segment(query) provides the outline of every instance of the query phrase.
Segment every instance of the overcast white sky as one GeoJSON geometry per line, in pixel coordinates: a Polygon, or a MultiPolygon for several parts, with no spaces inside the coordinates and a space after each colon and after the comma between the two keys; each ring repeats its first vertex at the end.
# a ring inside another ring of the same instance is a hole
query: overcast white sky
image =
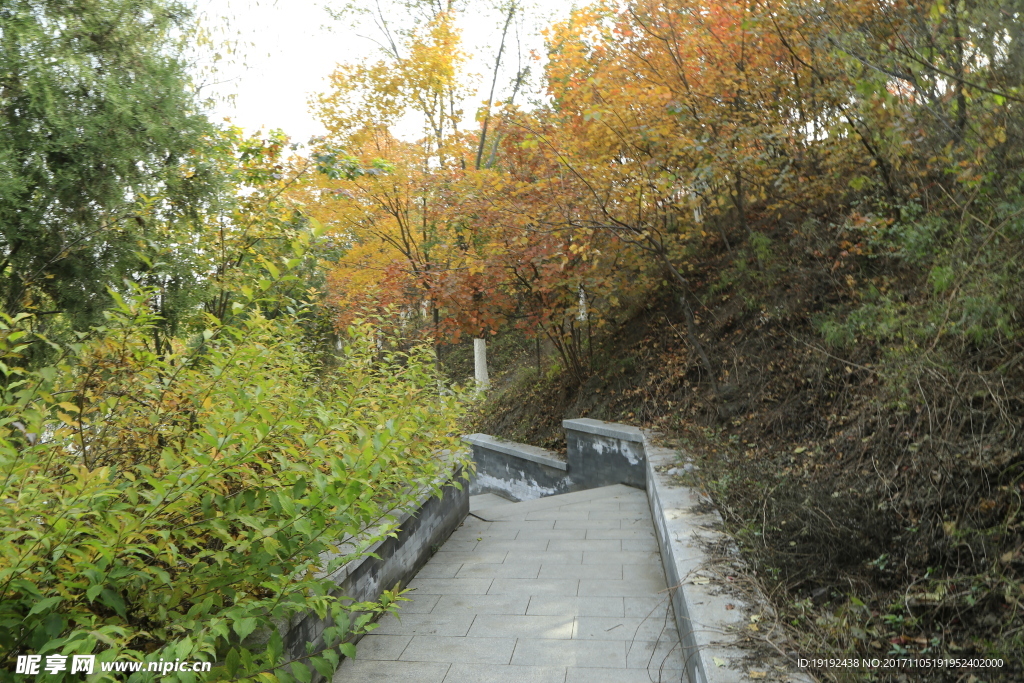
{"type": "MultiPolygon", "coordinates": [[[[358,36],[354,28],[330,18],[323,0],[194,0],[205,27],[216,28],[220,39],[231,38],[244,43],[244,63],[229,64],[227,59],[217,62],[222,68],[215,81],[204,88],[203,96],[216,95],[220,101],[214,110],[215,119],[227,117],[249,131],[281,127],[296,142],[306,142],[310,137],[325,132],[309,112],[309,94],[326,91],[326,77],[338,63],[356,61],[375,50],[371,42],[358,36]],[[234,94],[234,103],[224,101],[224,97],[234,94]]],[[[467,51],[477,55],[477,61],[470,70],[484,75],[491,69],[500,32],[499,15],[489,9],[490,3],[472,1],[462,31],[467,51]]],[[[543,39],[538,35],[537,24],[566,16],[572,3],[568,0],[548,0],[539,8],[535,6],[520,29],[520,47],[514,41],[507,45],[503,62],[508,70],[502,80],[507,82],[515,72],[516,51],[528,55],[530,48],[543,55],[543,39]]],[[[478,101],[487,98],[482,86],[478,101]]],[[[359,0],[365,4],[374,0],[359,0]]]]}

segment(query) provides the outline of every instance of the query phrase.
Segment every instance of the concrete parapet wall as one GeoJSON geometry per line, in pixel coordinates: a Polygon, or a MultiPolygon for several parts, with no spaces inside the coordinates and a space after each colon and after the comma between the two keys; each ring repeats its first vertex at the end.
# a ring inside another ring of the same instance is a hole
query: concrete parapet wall
{"type": "MultiPolygon", "coordinates": [[[[429,496],[422,499],[417,508],[400,515],[397,537],[387,537],[367,550],[378,557],[363,557],[340,568],[333,577],[338,585],[334,595],[344,596],[356,602],[376,601],[384,591],[394,588],[397,583],[407,586],[414,576],[463,521],[469,513],[469,490],[462,478],[462,469],[458,468],[449,481],[461,483],[459,488],[452,483],[443,486],[441,497],[429,496]]],[[[291,658],[299,658],[306,654],[307,643],[313,644],[315,651],[323,647],[322,633],[330,624],[313,613],[296,618],[282,630],[286,654],[291,658]]]]}
{"type": "Polygon", "coordinates": [[[570,480],[567,473],[567,463],[557,458],[552,452],[533,446],[502,440],[485,434],[474,434],[462,438],[471,446],[476,471],[470,480],[469,494],[492,493],[516,501],[525,501],[568,492],[570,488],[570,480]]]}
{"type": "Polygon", "coordinates": [[[583,490],[617,484],[623,484],[643,489],[646,481],[645,458],[642,431],[634,427],[585,418],[562,421],[566,436],[567,454],[572,490],[583,490]]]}

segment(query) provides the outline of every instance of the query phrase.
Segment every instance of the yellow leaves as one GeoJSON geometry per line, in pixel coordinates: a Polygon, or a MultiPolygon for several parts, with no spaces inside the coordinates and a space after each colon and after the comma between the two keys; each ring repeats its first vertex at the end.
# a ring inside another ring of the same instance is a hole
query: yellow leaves
{"type": "Polygon", "coordinates": [[[65,424],[69,426],[74,428],[78,428],[81,426],[79,421],[73,417],[62,411],[58,411],[57,414],[58,418],[65,424]]]}

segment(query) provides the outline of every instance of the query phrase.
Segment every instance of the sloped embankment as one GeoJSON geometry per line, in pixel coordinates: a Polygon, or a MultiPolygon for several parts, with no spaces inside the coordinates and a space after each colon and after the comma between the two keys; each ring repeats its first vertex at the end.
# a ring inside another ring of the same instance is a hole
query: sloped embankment
{"type": "MultiPolygon", "coordinates": [[[[866,656],[911,653],[936,656],[995,655],[1007,660],[1007,668],[979,673],[979,680],[1015,680],[1021,673],[1015,653],[1024,650],[1024,520],[1021,513],[1024,473],[1019,425],[1023,413],[1021,366],[995,354],[978,349],[946,352],[938,361],[918,362],[912,351],[859,342],[828,346],[821,333],[824,310],[836,318],[857,296],[841,294],[833,279],[793,268],[767,286],[742,279],[697,282],[699,336],[718,370],[716,393],[684,335],[678,302],[670,291],[653,296],[594,345],[592,374],[582,383],[571,380],[549,361],[538,371],[534,354],[525,352],[496,380],[493,392],[474,419],[472,429],[557,450],[562,418],[589,417],[655,428],[695,457],[701,468],[690,476],[714,498],[801,651],[866,656]]],[[[928,680],[943,680],[944,674],[931,671],[928,680]]],[[[818,671],[828,681],[836,672],[818,671]]]]}

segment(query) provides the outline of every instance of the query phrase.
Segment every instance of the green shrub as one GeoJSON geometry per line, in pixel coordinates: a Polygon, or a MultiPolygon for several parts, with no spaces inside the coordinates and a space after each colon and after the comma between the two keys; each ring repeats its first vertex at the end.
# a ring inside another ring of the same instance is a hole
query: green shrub
{"type": "MultiPolygon", "coordinates": [[[[28,315],[0,318],[0,616],[0,678],[12,677],[19,654],[96,654],[99,661],[201,660],[214,662],[211,673],[164,673],[161,680],[308,680],[310,668],[287,665],[277,624],[310,610],[336,621],[324,636],[330,647],[311,662],[328,677],[343,653],[352,654],[351,633],[369,628],[373,613],[393,608],[393,593],[376,605],[354,605],[333,594],[326,573],[364,554],[368,546],[394,530],[388,511],[412,505],[427,492],[437,493],[452,463],[438,454],[457,447],[454,424],[461,410],[457,397],[439,396],[431,351],[422,345],[405,352],[389,351],[370,321],[351,326],[335,372],[322,377],[303,348],[298,304],[270,321],[254,302],[229,325],[210,328],[190,345],[174,340],[171,352],[159,355],[149,347],[157,317],[150,310],[151,291],[140,290],[107,314],[107,326],[64,353],[61,363],[29,371],[17,366],[29,344],[46,342],[28,333],[28,315]]],[[[155,680],[156,674],[136,673],[129,680],[155,680]]],[[[80,680],[66,671],[47,680],[80,680]]],[[[114,674],[99,674],[94,680],[113,680],[114,674]]]]}

